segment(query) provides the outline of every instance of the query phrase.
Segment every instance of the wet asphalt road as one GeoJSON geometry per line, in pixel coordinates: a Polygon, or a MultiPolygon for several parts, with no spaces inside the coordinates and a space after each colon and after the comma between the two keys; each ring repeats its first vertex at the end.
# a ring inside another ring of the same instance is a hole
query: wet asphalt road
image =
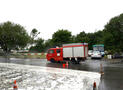
{"type": "MultiPolygon", "coordinates": [[[[87,60],[84,62],[79,63],[81,64],[75,64],[69,63],[69,65],[68,69],[80,70],[89,71],[96,72],[100,72],[100,64],[102,64],[103,68],[104,74],[101,79],[100,85],[99,86],[99,90],[123,90],[123,62],[119,62],[113,63],[115,62],[109,62],[102,60],[87,60]]],[[[48,67],[63,68],[62,65],[62,63],[51,63],[45,59],[18,59],[12,58],[9,60],[3,59],[5,58],[0,58],[0,62],[3,63],[1,62],[6,63],[13,63],[27,65],[42,66],[48,67]]]]}

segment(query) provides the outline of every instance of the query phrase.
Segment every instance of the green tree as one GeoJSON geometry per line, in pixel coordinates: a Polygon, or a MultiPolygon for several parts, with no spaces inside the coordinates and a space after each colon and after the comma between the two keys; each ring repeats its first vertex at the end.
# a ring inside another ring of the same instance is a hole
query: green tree
{"type": "Polygon", "coordinates": [[[73,44],[74,43],[76,42],[76,36],[74,35],[73,34],[71,39],[73,44]]]}
{"type": "Polygon", "coordinates": [[[87,36],[87,35],[84,31],[82,32],[81,32],[78,34],[77,35],[75,38],[75,42],[77,42],[88,43],[89,39],[87,36]]]}
{"type": "Polygon", "coordinates": [[[103,31],[100,30],[94,33],[94,43],[97,44],[103,44],[104,42],[104,36],[103,31]]]}
{"type": "Polygon", "coordinates": [[[35,36],[36,38],[38,34],[40,34],[40,32],[38,32],[38,30],[34,28],[34,30],[33,28],[30,34],[30,35],[34,40],[35,36]]]}
{"type": "Polygon", "coordinates": [[[35,43],[35,38],[41,33],[39,32],[38,31],[38,30],[34,28],[34,30],[33,28],[30,34],[31,40],[31,42],[30,40],[31,44],[33,44],[35,43]]]}
{"type": "Polygon", "coordinates": [[[103,31],[99,31],[101,30],[98,31],[93,33],[85,33],[84,31],[79,33],[80,34],[77,34],[75,38],[75,42],[89,43],[88,44],[89,49],[92,49],[92,46],[95,44],[103,44],[103,31]]]}
{"type": "Polygon", "coordinates": [[[89,49],[93,49],[92,46],[96,44],[104,44],[104,38],[103,31],[99,30],[99,31],[92,33],[88,33],[87,36],[89,38],[88,42],[89,46],[89,49]]]}
{"type": "Polygon", "coordinates": [[[60,45],[67,43],[71,43],[72,41],[72,36],[70,31],[66,30],[62,30],[64,29],[60,30],[59,30],[53,34],[52,39],[52,40],[54,44],[54,45],[58,46],[62,46],[60,45]]]}
{"type": "Polygon", "coordinates": [[[44,40],[41,38],[37,38],[39,39],[35,40],[35,46],[33,46],[30,48],[30,52],[44,52],[45,50],[44,40]]]}
{"type": "Polygon", "coordinates": [[[9,22],[1,23],[0,26],[0,46],[3,50],[5,53],[5,54],[9,54],[11,50],[13,50],[23,48],[27,45],[28,42],[29,44],[29,40],[30,38],[28,34],[24,28],[25,27],[20,26],[22,25],[11,23],[13,22],[7,21],[9,22]]]}
{"type": "Polygon", "coordinates": [[[95,37],[94,33],[88,33],[87,35],[88,39],[88,43],[87,41],[89,49],[92,50],[93,48],[92,47],[96,42],[95,41],[95,37]]]}
{"type": "Polygon", "coordinates": [[[46,40],[44,44],[45,50],[46,52],[47,50],[48,49],[54,47],[55,47],[53,43],[52,39],[47,39],[49,40],[46,40]]]}
{"type": "Polygon", "coordinates": [[[109,23],[106,24],[104,30],[104,35],[105,35],[104,39],[104,43],[106,47],[106,49],[109,49],[114,50],[118,52],[119,52],[123,51],[123,46],[122,48],[123,42],[123,14],[120,15],[115,17],[110,20],[109,23]]]}

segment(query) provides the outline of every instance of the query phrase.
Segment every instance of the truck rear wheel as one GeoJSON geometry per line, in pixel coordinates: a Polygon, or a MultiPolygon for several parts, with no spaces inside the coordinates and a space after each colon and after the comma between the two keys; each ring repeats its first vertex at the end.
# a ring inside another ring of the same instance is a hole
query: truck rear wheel
{"type": "Polygon", "coordinates": [[[77,60],[76,63],[79,64],[80,64],[80,60],[77,60]]]}
{"type": "Polygon", "coordinates": [[[74,59],[76,58],[72,58],[71,61],[73,64],[79,64],[79,62],[74,59]]]}

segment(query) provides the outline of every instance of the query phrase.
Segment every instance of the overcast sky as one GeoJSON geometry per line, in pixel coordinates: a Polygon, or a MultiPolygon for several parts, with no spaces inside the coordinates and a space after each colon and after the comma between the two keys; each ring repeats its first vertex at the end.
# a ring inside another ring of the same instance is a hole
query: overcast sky
{"type": "Polygon", "coordinates": [[[25,29],[29,32],[34,28],[35,28],[42,33],[38,36],[46,40],[52,38],[52,34],[58,30],[59,29],[66,29],[72,32],[72,35],[74,35],[78,34],[83,31],[87,32],[94,32],[98,30],[102,30],[104,27],[104,26],[111,18],[120,14],[123,13],[123,0],[0,0],[0,23],[6,22],[7,21],[11,21],[15,23],[19,24],[25,27],[25,29]]]}

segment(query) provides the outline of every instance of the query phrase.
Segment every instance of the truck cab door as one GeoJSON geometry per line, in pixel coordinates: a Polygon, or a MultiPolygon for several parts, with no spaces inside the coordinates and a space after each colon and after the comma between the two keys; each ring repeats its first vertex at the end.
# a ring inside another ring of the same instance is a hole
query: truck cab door
{"type": "Polygon", "coordinates": [[[62,49],[57,49],[56,52],[56,57],[58,61],[64,60],[63,59],[62,49]]]}
{"type": "Polygon", "coordinates": [[[55,57],[55,50],[51,49],[49,51],[48,49],[47,59],[50,60],[50,59],[55,57]]]}

